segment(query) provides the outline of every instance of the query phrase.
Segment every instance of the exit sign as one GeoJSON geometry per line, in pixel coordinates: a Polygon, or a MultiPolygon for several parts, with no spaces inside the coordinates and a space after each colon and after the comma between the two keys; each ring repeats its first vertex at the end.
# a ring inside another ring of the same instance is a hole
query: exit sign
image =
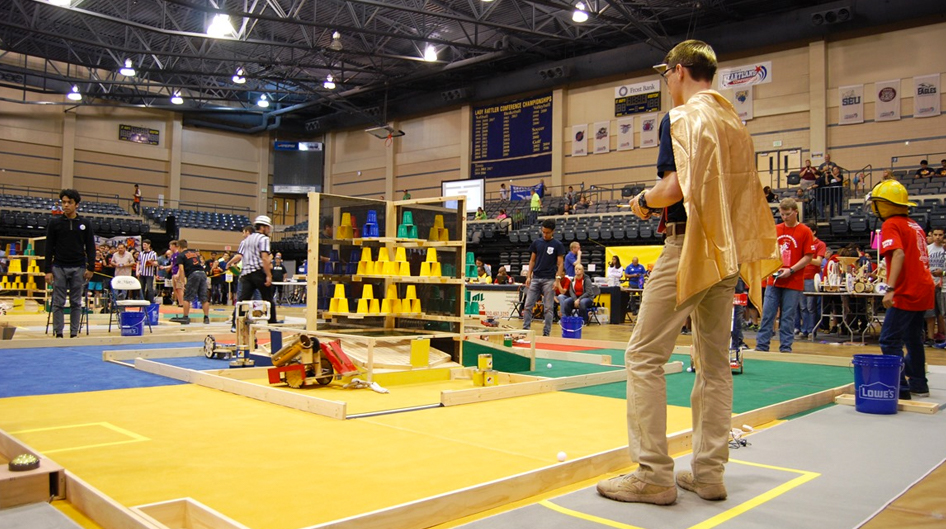
{"type": "Polygon", "coordinates": [[[773,141],[773,146],[776,147],[781,147],[782,145],[782,141],[780,140],[776,140],[778,141],[773,141]]]}

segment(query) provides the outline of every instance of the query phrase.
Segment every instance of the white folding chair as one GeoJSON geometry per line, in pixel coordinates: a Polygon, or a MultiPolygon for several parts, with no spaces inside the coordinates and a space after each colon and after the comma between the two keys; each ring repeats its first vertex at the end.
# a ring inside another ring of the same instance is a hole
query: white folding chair
{"type": "MultiPolygon", "coordinates": [[[[131,307],[138,307],[140,312],[145,312],[152,302],[145,300],[135,300],[131,299],[117,300],[116,291],[126,291],[126,295],[132,291],[138,291],[140,296],[141,290],[141,286],[139,281],[135,277],[129,276],[117,276],[112,278],[110,294],[114,309],[109,312],[109,331],[110,333],[114,314],[121,314],[131,307]]],[[[149,331],[153,333],[153,329],[146,313],[144,320],[148,323],[149,331]]]]}

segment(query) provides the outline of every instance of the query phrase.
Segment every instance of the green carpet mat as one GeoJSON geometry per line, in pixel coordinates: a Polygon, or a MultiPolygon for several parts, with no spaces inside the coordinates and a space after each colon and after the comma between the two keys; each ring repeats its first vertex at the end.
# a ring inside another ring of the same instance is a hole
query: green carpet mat
{"type": "MultiPolygon", "coordinates": [[[[849,367],[839,367],[746,359],[744,365],[744,374],[733,375],[734,385],[733,413],[741,413],[847,384],[853,382],[853,374],[849,367]]],[[[667,376],[667,392],[669,405],[688,407],[695,374],[684,372],[667,376]]],[[[579,393],[622,399],[626,399],[626,383],[615,383],[570,390],[579,393]]],[[[689,364],[689,355],[672,355],[671,361],[682,361],[686,368],[689,364]]],[[[544,376],[562,376],[556,374],[544,376]]]]}

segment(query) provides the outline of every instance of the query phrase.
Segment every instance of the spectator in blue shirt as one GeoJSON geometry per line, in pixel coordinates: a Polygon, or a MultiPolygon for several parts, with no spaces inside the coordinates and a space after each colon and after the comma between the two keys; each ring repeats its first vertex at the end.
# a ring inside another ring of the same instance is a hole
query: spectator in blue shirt
{"type": "Polygon", "coordinates": [[[641,288],[646,271],[644,267],[640,265],[637,257],[634,257],[631,264],[628,265],[625,270],[625,274],[628,280],[628,284],[630,288],[641,288]]]}
{"type": "Polygon", "coordinates": [[[575,264],[581,264],[581,253],[580,242],[574,241],[569,244],[569,251],[564,258],[564,265],[565,275],[569,277],[575,277],[575,264]]]}

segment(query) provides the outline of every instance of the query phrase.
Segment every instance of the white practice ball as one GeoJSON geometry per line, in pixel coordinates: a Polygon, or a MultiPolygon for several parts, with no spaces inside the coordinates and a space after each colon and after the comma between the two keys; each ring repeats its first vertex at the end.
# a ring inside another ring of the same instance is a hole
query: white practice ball
{"type": "Polygon", "coordinates": [[[547,369],[548,367],[549,369],[552,368],[552,364],[550,363],[548,363],[547,365],[547,369]]]}
{"type": "Polygon", "coordinates": [[[687,367],[687,372],[693,372],[693,368],[691,367],[687,367]]]}
{"type": "Polygon", "coordinates": [[[557,455],[557,458],[559,462],[563,462],[567,459],[567,455],[564,451],[560,451],[557,455]]]}

